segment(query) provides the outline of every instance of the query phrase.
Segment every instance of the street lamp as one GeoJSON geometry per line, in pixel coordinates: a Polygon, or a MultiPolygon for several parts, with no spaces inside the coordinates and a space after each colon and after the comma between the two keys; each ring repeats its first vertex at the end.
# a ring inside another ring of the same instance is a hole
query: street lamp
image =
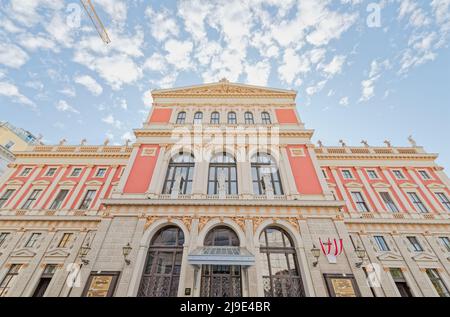
{"type": "Polygon", "coordinates": [[[312,255],[316,258],[315,262],[313,262],[313,266],[316,267],[318,264],[318,260],[320,256],[321,250],[314,245],[313,244],[313,248],[311,250],[312,255]]]}
{"type": "Polygon", "coordinates": [[[87,244],[83,246],[82,246],[80,250],[80,256],[81,260],[85,265],[89,264],[89,260],[85,259],[85,258],[91,249],[91,247],[87,244]]]}
{"type": "Polygon", "coordinates": [[[362,266],[364,259],[366,255],[366,250],[362,248],[359,246],[357,246],[357,248],[355,250],[357,256],[360,260],[360,262],[358,263],[356,263],[356,267],[358,268],[362,266]]]}
{"type": "Polygon", "coordinates": [[[128,259],[128,256],[130,253],[132,249],[132,246],[131,248],[130,243],[127,243],[127,245],[123,247],[123,253],[124,259],[126,264],[128,265],[132,262],[128,259]]]}

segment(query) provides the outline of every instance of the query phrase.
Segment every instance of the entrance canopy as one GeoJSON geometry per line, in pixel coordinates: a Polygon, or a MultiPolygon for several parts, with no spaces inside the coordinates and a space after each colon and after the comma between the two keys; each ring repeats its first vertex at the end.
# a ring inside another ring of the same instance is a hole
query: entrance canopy
{"type": "Polygon", "coordinates": [[[195,265],[231,265],[252,266],[255,262],[255,258],[246,248],[225,246],[227,247],[215,246],[206,246],[197,249],[188,255],[188,260],[190,264],[195,265]]]}

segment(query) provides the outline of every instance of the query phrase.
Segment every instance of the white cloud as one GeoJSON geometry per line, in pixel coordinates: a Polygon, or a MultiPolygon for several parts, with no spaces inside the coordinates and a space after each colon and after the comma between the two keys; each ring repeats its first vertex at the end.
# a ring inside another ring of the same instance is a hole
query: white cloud
{"type": "Polygon", "coordinates": [[[128,105],[126,100],[125,99],[121,99],[120,102],[119,106],[120,106],[121,109],[126,110],[128,109],[128,105]]]}
{"type": "Polygon", "coordinates": [[[96,96],[98,96],[102,94],[103,90],[102,86],[96,81],[91,77],[87,75],[82,75],[84,76],[78,76],[74,78],[74,81],[88,89],[90,92],[96,96]]]}
{"type": "Polygon", "coordinates": [[[325,80],[318,82],[316,85],[306,88],[306,93],[310,96],[314,95],[321,91],[325,86],[325,85],[327,82],[327,80],[325,80]]]}
{"type": "Polygon", "coordinates": [[[271,67],[269,62],[265,61],[261,61],[253,65],[247,64],[245,66],[245,71],[247,75],[247,82],[250,84],[265,86],[267,83],[270,72],[271,67]]]}
{"type": "Polygon", "coordinates": [[[148,91],[145,91],[142,97],[142,100],[144,104],[147,108],[149,108],[151,107],[153,102],[153,98],[151,94],[151,90],[146,90],[148,91]]]}
{"type": "Polygon", "coordinates": [[[13,68],[19,68],[23,66],[27,62],[29,58],[28,54],[19,47],[13,44],[4,43],[0,43],[0,64],[13,68]]]}
{"type": "Polygon", "coordinates": [[[69,112],[79,114],[80,112],[76,109],[70,105],[64,100],[59,100],[59,101],[56,106],[56,108],[58,111],[65,112],[69,112]]]}
{"type": "Polygon", "coordinates": [[[339,102],[340,105],[344,106],[348,106],[349,104],[349,97],[343,97],[339,102]]]}
{"type": "Polygon", "coordinates": [[[114,118],[113,114],[110,114],[106,117],[102,118],[102,121],[108,124],[113,126],[118,129],[120,129],[122,126],[122,122],[114,118]]]}
{"type": "Polygon", "coordinates": [[[171,13],[166,9],[161,10],[163,11],[158,12],[154,11],[150,6],[144,11],[150,22],[151,33],[154,38],[159,41],[165,41],[168,37],[177,36],[179,32],[179,29],[175,19],[171,18],[171,13]]]}
{"type": "Polygon", "coordinates": [[[18,87],[10,83],[6,82],[0,82],[0,96],[4,96],[12,99],[12,101],[18,103],[35,108],[36,108],[35,104],[28,98],[22,94],[20,92],[18,87]]]}
{"type": "Polygon", "coordinates": [[[333,76],[341,72],[343,66],[346,59],[346,57],[342,55],[338,55],[340,56],[335,56],[332,61],[328,64],[321,67],[323,71],[329,75],[333,76]]]}
{"type": "Polygon", "coordinates": [[[168,63],[173,65],[177,69],[186,70],[192,66],[191,61],[191,54],[193,47],[192,42],[186,41],[180,41],[171,39],[166,42],[164,46],[165,50],[169,53],[165,56],[168,63]]]}

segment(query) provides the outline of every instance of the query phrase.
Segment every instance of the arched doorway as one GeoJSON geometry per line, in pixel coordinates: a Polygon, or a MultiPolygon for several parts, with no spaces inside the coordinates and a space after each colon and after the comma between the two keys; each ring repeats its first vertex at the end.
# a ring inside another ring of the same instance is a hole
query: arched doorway
{"type": "Polygon", "coordinates": [[[180,276],[183,252],[184,236],[183,231],[179,228],[174,226],[170,226],[160,229],[152,240],[149,248],[138,293],[138,297],[173,297],[177,296],[180,276]]]}
{"type": "Polygon", "coordinates": [[[262,274],[264,293],[266,297],[301,297],[305,296],[297,259],[295,248],[291,238],[283,229],[275,227],[266,227],[260,235],[260,246],[262,274]]]}
{"type": "MultiPolygon", "coordinates": [[[[202,265],[201,288],[201,297],[238,297],[242,296],[241,266],[237,265],[202,265]]],[[[219,226],[208,232],[204,242],[204,246],[215,247],[226,249],[228,248],[230,253],[237,247],[239,247],[239,239],[236,233],[230,228],[223,226],[219,226]]],[[[220,253],[224,253],[222,249],[220,253]]]]}

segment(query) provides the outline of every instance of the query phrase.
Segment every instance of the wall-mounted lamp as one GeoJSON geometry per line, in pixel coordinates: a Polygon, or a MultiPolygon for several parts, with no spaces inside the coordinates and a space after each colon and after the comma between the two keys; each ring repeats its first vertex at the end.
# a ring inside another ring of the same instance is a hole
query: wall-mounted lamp
{"type": "Polygon", "coordinates": [[[362,248],[359,246],[357,246],[357,248],[355,250],[357,256],[360,260],[360,262],[358,263],[356,263],[356,267],[359,268],[361,267],[364,261],[364,259],[366,255],[366,250],[362,248]]]}
{"type": "Polygon", "coordinates": [[[316,267],[318,264],[318,260],[320,256],[321,252],[321,250],[314,245],[313,244],[313,248],[311,250],[312,255],[316,258],[315,262],[313,262],[313,266],[316,267]]]}
{"type": "Polygon", "coordinates": [[[91,248],[88,243],[80,248],[80,256],[82,263],[86,265],[89,264],[89,260],[88,260],[85,258],[91,249],[91,248]]]}
{"type": "Polygon", "coordinates": [[[132,249],[132,246],[131,248],[130,243],[127,243],[127,245],[123,247],[123,253],[124,259],[126,264],[128,265],[132,262],[128,259],[128,256],[130,253],[132,249]]]}

